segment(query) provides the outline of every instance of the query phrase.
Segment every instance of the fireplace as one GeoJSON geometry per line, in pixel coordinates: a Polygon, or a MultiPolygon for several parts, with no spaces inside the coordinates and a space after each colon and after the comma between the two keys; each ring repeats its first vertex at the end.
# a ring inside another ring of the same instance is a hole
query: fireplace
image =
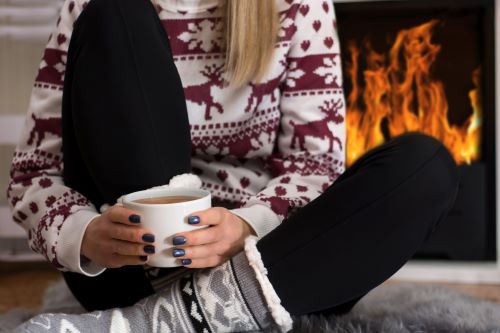
{"type": "Polygon", "coordinates": [[[404,0],[398,1],[336,2],[337,20],[341,43],[345,89],[347,102],[347,164],[351,164],[366,151],[400,134],[410,131],[419,131],[436,137],[448,148],[459,166],[461,180],[457,200],[449,215],[416,255],[415,259],[434,260],[488,262],[497,260],[496,196],[495,69],[495,0],[404,0]]]}

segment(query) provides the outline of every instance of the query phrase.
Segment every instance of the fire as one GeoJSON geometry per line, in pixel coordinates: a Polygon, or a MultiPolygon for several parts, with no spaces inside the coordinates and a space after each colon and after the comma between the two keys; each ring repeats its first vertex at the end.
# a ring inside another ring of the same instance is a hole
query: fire
{"type": "Polygon", "coordinates": [[[432,42],[433,31],[438,21],[433,20],[419,26],[399,32],[395,42],[388,54],[379,53],[372,49],[369,43],[365,43],[366,55],[366,70],[363,71],[364,84],[362,87],[359,76],[361,51],[354,42],[349,45],[350,61],[347,72],[352,84],[352,90],[348,98],[347,125],[347,164],[350,165],[368,150],[385,142],[386,136],[393,137],[409,131],[419,131],[439,139],[449,150],[458,164],[469,164],[480,158],[480,149],[482,110],[480,87],[480,69],[476,69],[472,75],[473,82],[475,87],[469,94],[473,112],[463,125],[450,124],[447,116],[449,109],[443,83],[432,77],[432,67],[442,48],[432,42]]]}

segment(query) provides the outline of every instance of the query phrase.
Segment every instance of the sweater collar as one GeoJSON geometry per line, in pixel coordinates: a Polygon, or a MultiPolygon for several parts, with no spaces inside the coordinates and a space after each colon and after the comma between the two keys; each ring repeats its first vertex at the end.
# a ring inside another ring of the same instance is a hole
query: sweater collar
{"type": "Polygon", "coordinates": [[[219,2],[218,0],[157,0],[159,4],[161,4],[163,8],[169,11],[191,13],[197,13],[206,11],[217,6],[219,2]]]}

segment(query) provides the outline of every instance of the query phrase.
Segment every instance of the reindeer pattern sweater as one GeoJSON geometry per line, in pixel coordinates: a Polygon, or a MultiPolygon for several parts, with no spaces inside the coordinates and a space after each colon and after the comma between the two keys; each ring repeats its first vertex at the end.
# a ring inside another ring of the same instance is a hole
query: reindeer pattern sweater
{"type": "MultiPolygon", "coordinates": [[[[231,211],[246,220],[261,238],[271,231],[296,209],[305,205],[323,192],[344,170],[345,138],[345,112],[338,39],[333,5],[330,0],[276,0],[280,15],[280,30],[272,62],[264,79],[258,84],[251,82],[239,88],[229,87],[223,84],[225,58],[221,48],[221,12],[216,0],[157,0],[158,14],[169,37],[175,62],[185,91],[194,154],[192,160],[193,172],[201,177],[204,189],[210,190],[215,199],[238,208],[231,211]]],[[[11,180],[7,192],[14,220],[27,230],[31,249],[45,256],[56,268],[93,276],[103,271],[96,263],[81,260],[80,246],[87,225],[98,213],[95,207],[82,195],[64,185],[62,178],[61,102],[67,50],[74,22],[85,7],[87,0],[65,0],[56,27],[48,41],[33,89],[23,134],[14,154],[11,171],[11,180]]]]}

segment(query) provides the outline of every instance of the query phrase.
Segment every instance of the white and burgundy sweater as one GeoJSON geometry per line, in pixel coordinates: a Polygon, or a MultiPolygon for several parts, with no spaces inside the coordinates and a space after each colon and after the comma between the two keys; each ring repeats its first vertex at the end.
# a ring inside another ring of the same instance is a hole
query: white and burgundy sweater
{"type": "MultiPolygon", "coordinates": [[[[277,0],[281,25],[274,58],[263,83],[234,88],[220,84],[225,57],[221,49],[221,23],[217,0],[158,0],[159,16],[169,36],[175,62],[184,87],[195,155],[192,160],[193,172],[200,176],[206,189],[217,199],[237,204],[233,212],[247,221],[261,238],[272,230],[293,210],[303,206],[323,192],[344,171],[345,137],[345,113],[338,40],[333,6],[330,0],[277,0]]],[[[13,158],[8,196],[14,219],[28,231],[29,243],[33,250],[42,254],[58,269],[79,272],[90,276],[99,274],[104,269],[93,262],[82,264],[80,253],[81,241],[87,225],[99,213],[85,197],[64,185],[62,178],[61,101],[67,51],[74,21],[85,7],[87,0],[65,0],[56,28],[47,44],[32,93],[23,135],[13,158]]]]}

